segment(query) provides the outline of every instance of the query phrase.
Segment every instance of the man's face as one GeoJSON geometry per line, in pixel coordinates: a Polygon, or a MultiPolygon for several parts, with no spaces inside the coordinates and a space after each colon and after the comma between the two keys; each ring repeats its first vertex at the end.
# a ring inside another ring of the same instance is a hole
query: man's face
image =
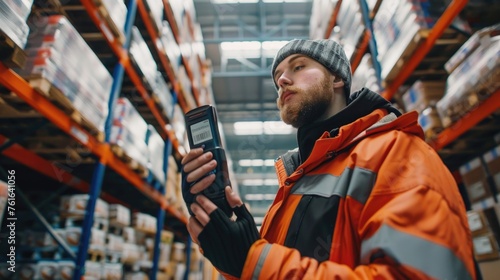
{"type": "Polygon", "coordinates": [[[335,78],[323,65],[311,58],[304,55],[296,54],[288,57],[281,62],[277,67],[274,74],[274,80],[279,87],[277,103],[281,118],[284,122],[297,128],[317,120],[323,118],[331,104],[334,93],[334,88],[333,83],[335,78]]]}

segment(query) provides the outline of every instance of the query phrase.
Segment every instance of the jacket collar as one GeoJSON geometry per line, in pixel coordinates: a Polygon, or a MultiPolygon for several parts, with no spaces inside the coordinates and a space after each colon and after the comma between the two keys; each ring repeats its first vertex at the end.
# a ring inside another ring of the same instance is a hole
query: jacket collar
{"type": "Polygon", "coordinates": [[[349,124],[342,126],[337,130],[337,134],[333,136],[328,132],[324,132],[315,142],[310,155],[305,162],[301,163],[299,160],[298,149],[292,150],[281,156],[283,166],[276,165],[277,169],[281,171],[278,177],[285,178],[291,176],[299,169],[301,175],[308,172],[327,160],[346,150],[356,143],[365,138],[376,133],[392,130],[401,130],[418,136],[423,139],[424,135],[422,129],[417,122],[418,114],[414,111],[405,114],[398,118],[394,112],[389,113],[384,109],[376,109],[371,113],[349,124]]]}
{"type": "Polygon", "coordinates": [[[339,128],[367,115],[371,113],[376,109],[384,109],[389,112],[394,113],[395,116],[399,116],[402,114],[386,100],[376,93],[365,88],[364,88],[359,91],[352,93],[348,101],[347,100],[348,105],[338,113],[326,120],[312,123],[303,126],[298,129],[297,136],[297,140],[299,148],[299,158],[300,162],[304,162],[310,155],[317,139],[323,136],[324,132],[329,132],[331,138],[332,137],[336,136],[339,130],[339,128]]]}

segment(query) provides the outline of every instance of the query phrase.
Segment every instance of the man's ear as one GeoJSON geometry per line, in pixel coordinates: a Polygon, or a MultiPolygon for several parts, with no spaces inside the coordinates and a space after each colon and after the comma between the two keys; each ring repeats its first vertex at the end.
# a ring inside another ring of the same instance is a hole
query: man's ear
{"type": "Polygon", "coordinates": [[[344,86],[344,82],[341,78],[337,77],[336,77],[333,84],[334,89],[341,88],[345,87],[344,86]]]}

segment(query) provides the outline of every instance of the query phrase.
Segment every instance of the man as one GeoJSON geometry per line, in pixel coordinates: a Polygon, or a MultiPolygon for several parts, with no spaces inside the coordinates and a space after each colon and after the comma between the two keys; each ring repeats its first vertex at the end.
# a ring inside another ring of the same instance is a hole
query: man
{"type": "MultiPolygon", "coordinates": [[[[194,242],[199,243],[205,256],[228,278],[257,279],[361,279],[383,278],[404,279],[476,279],[472,244],[463,202],[454,179],[433,149],[423,141],[423,131],[417,123],[417,112],[402,114],[376,93],[363,89],[350,95],[351,72],[348,60],[341,46],[332,40],[294,40],[285,45],[276,55],[272,68],[272,75],[278,91],[277,104],[283,121],[297,128],[298,149],[289,152],[277,159],[275,166],[279,181],[278,193],[263,222],[260,234],[256,231],[253,219],[238,196],[226,187],[226,196],[238,219],[231,220],[203,195],[198,195],[191,207],[193,214],[187,225],[194,242]]],[[[190,151],[182,161],[185,182],[183,186],[196,195],[214,182],[215,175],[204,176],[216,166],[211,153],[205,153],[201,148],[190,151]]]]}

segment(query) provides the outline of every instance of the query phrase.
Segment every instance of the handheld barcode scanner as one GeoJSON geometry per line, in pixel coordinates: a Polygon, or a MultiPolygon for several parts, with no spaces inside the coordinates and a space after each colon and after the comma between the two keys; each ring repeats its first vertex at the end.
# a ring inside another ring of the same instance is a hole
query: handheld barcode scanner
{"type": "MultiPolygon", "coordinates": [[[[203,146],[205,152],[212,151],[213,157],[218,163],[215,169],[203,177],[205,177],[211,174],[215,174],[216,178],[213,184],[202,192],[209,199],[230,217],[232,214],[232,210],[226,199],[224,190],[226,186],[231,186],[228,170],[227,161],[224,150],[221,146],[221,140],[218,128],[217,115],[215,108],[209,105],[205,105],[194,109],[186,113],[185,119],[188,138],[191,150],[203,146]]],[[[183,189],[183,195],[189,211],[192,216],[190,205],[194,200],[196,194],[192,195],[189,189],[183,189]]],[[[194,185],[197,181],[190,184],[189,188],[194,185]]]]}

